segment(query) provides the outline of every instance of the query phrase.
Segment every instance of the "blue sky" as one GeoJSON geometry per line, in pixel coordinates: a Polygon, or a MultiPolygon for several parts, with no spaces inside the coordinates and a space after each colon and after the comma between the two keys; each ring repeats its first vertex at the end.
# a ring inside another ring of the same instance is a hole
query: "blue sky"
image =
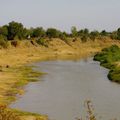
{"type": "Polygon", "coordinates": [[[13,20],[19,22],[23,23],[26,27],[30,27],[43,26],[44,28],[53,27],[63,30],[68,31],[70,30],[71,26],[75,26],[79,29],[86,28],[88,28],[92,30],[100,30],[105,29],[109,31],[111,31],[120,27],[120,0],[0,0],[0,25],[6,24],[13,20]]]}

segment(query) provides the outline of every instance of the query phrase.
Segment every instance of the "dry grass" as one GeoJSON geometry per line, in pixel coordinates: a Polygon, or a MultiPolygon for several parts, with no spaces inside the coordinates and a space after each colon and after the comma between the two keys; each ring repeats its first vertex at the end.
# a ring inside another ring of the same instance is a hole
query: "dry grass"
{"type": "Polygon", "coordinates": [[[0,105],[0,120],[21,120],[18,115],[11,111],[12,110],[7,109],[6,105],[0,105]]]}
{"type": "MultiPolygon", "coordinates": [[[[15,100],[15,94],[17,93],[21,93],[22,90],[17,86],[18,87],[12,87],[19,83],[23,80],[23,70],[19,70],[19,68],[24,65],[34,61],[37,61],[49,59],[72,59],[85,57],[100,51],[105,47],[108,47],[114,44],[120,45],[120,43],[112,40],[106,39],[102,41],[103,40],[96,40],[95,42],[91,41],[84,43],[80,43],[82,42],[78,39],[77,41],[73,42],[72,39],[68,40],[70,41],[69,44],[67,44],[63,41],[59,39],[52,39],[48,44],[48,48],[41,46],[34,46],[29,43],[31,42],[25,41],[21,42],[19,46],[20,47],[13,48],[15,47],[11,47],[7,49],[1,49],[0,52],[0,103],[3,104],[8,104],[12,101],[15,100]],[[16,71],[17,69],[17,73],[16,71]]],[[[26,85],[25,84],[21,84],[24,85],[26,85]]]]}
{"type": "Polygon", "coordinates": [[[85,108],[87,113],[86,118],[82,118],[81,116],[81,118],[77,118],[77,120],[97,120],[96,117],[95,112],[94,114],[94,109],[91,101],[90,100],[86,100],[88,101],[85,101],[85,108]]]}
{"type": "Polygon", "coordinates": [[[47,118],[47,116],[41,116],[39,115],[26,112],[16,111],[18,110],[12,110],[6,107],[8,106],[4,105],[0,105],[0,120],[46,120],[47,118]]]}

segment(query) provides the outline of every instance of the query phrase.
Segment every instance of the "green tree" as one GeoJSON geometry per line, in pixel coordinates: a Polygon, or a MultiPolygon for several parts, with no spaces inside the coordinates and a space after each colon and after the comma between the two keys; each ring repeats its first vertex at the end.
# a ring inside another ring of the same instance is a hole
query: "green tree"
{"type": "Polygon", "coordinates": [[[100,35],[105,36],[109,35],[108,34],[105,30],[102,30],[100,34],[100,35]]]}
{"type": "Polygon", "coordinates": [[[30,31],[29,29],[24,28],[23,31],[23,38],[26,39],[30,36],[31,36],[30,31]]]}
{"type": "Polygon", "coordinates": [[[73,25],[71,29],[72,37],[77,37],[77,28],[74,26],[73,25]]]}
{"type": "Polygon", "coordinates": [[[45,30],[41,27],[36,27],[38,28],[33,29],[32,37],[44,37],[46,33],[45,34],[45,30]]]}
{"type": "Polygon", "coordinates": [[[7,48],[8,46],[5,36],[1,35],[0,36],[0,49],[2,47],[3,48],[7,48]]]}
{"type": "Polygon", "coordinates": [[[86,28],[83,30],[85,35],[89,35],[89,30],[86,28]]]}
{"type": "Polygon", "coordinates": [[[0,28],[0,34],[7,38],[8,34],[8,27],[9,26],[5,25],[1,27],[0,28]]]}
{"type": "Polygon", "coordinates": [[[84,30],[79,30],[77,34],[78,34],[79,38],[80,37],[84,35],[84,30]]]}
{"type": "Polygon", "coordinates": [[[61,31],[61,34],[59,36],[60,39],[64,41],[66,41],[67,37],[66,33],[64,32],[62,33],[61,31]]]}
{"type": "Polygon", "coordinates": [[[94,41],[99,35],[99,32],[97,31],[92,31],[90,34],[90,39],[94,41]]]}
{"type": "Polygon", "coordinates": [[[88,38],[88,36],[87,35],[83,35],[81,38],[81,41],[84,42],[82,43],[87,42],[88,38]]]}
{"type": "Polygon", "coordinates": [[[82,42],[87,42],[87,41],[89,37],[89,31],[86,27],[85,29],[82,29],[77,32],[79,33],[77,33],[80,38],[81,38],[82,42]]]}
{"type": "Polygon", "coordinates": [[[14,40],[14,39],[16,36],[20,39],[22,39],[24,35],[23,29],[24,31],[23,25],[20,23],[18,23],[13,21],[9,23],[8,30],[8,39],[10,40],[14,40]]]}
{"type": "Polygon", "coordinates": [[[46,35],[50,38],[56,38],[60,37],[61,32],[58,30],[54,28],[48,28],[46,32],[46,35]]]}

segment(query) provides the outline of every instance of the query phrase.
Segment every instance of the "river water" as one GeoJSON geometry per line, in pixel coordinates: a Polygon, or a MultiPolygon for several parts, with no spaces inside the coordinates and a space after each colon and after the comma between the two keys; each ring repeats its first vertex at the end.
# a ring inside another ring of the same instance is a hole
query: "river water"
{"type": "Polygon", "coordinates": [[[102,118],[102,120],[109,120],[112,118],[116,118],[120,119],[120,85],[109,81],[107,77],[108,71],[108,70],[100,66],[98,62],[93,61],[92,58],[87,58],[89,59],[85,59],[76,61],[77,60],[62,61],[58,60],[54,61],[51,61],[39,62],[32,65],[37,66],[33,69],[47,73],[41,77],[40,77],[38,82],[29,84],[25,87],[26,93],[18,100],[12,104],[11,105],[12,108],[17,108],[26,111],[44,114],[47,114],[51,120],[75,120],[75,118],[79,118],[80,116],[84,117],[85,113],[84,105],[84,101],[89,100],[91,100],[93,104],[95,111],[96,114],[98,118],[102,118]]]}

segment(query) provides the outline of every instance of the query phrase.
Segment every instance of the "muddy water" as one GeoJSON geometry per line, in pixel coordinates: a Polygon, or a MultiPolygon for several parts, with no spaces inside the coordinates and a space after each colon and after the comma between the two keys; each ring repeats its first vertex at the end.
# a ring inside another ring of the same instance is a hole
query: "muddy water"
{"type": "Polygon", "coordinates": [[[93,104],[98,118],[102,116],[102,120],[108,120],[111,118],[116,118],[120,119],[120,85],[110,82],[107,77],[108,71],[108,70],[104,68],[99,66],[99,63],[92,60],[92,58],[76,61],[49,61],[37,63],[34,64],[34,66],[38,66],[34,69],[47,73],[49,73],[39,78],[41,81],[34,83],[30,83],[30,84],[26,86],[26,93],[17,101],[11,105],[11,107],[16,108],[27,111],[39,113],[48,115],[50,119],[55,120],[75,120],[76,117],[84,116],[85,114],[84,105],[84,101],[87,100],[91,100],[93,104]]]}

